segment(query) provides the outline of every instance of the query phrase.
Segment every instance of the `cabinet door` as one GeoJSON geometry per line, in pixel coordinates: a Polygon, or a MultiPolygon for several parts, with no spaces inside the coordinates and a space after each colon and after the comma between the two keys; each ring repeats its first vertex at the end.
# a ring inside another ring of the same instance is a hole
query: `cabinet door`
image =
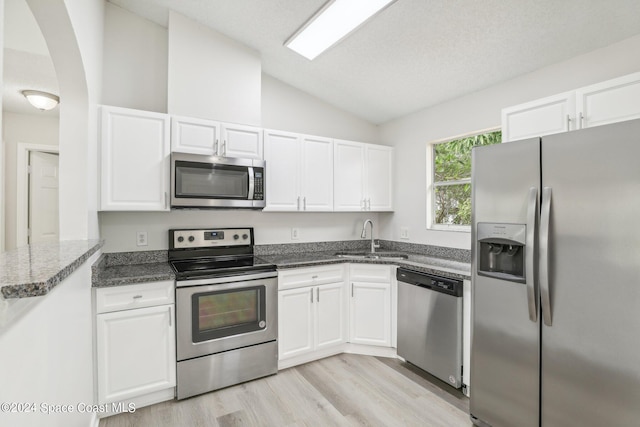
{"type": "Polygon", "coordinates": [[[172,116],[171,121],[171,151],[176,152],[210,155],[216,155],[219,148],[220,132],[220,125],[218,122],[193,118],[172,116]]]}
{"type": "Polygon", "coordinates": [[[300,146],[300,141],[297,134],[275,131],[265,131],[266,191],[266,206],[264,210],[279,211],[296,211],[301,209],[301,203],[299,189],[300,146]]]}
{"type": "Polygon", "coordinates": [[[312,351],[314,347],[312,298],[314,298],[313,293],[315,288],[310,287],[279,291],[278,294],[278,338],[279,360],[300,355],[312,351]]]}
{"type": "Polygon", "coordinates": [[[575,123],[575,92],[568,92],[508,108],[502,109],[502,142],[507,142],[563,132],[576,129],[575,123]]]}
{"type": "Polygon", "coordinates": [[[318,137],[302,136],[303,156],[301,172],[301,182],[302,210],[309,211],[333,211],[333,140],[318,137]]]}
{"type": "Polygon", "coordinates": [[[169,115],[114,107],[101,107],[101,198],[100,211],[169,211],[168,198],[169,174],[170,126],[169,115]]]}
{"type": "Polygon", "coordinates": [[[260,128],[250,126],[222,123],[222,141],[220,148],[219,155],[227,157],[233,157],[257,159],[263,159],[263,130],[260,128]]]}
{"type": "Polygon", "coordinates": [[[392,182],[393,154],[393,150],[391,147],[369,144],[366,148],[366,209],[373,211],[389,211],[393,210],[392,182]]]}
{"type": "Polygon", "coordinates": [[[334,140],[334,211],[360,211],[364,209],[364,144],[355,142],[334,140]]]}
{"type": "Polygon", "coordinates": [[[345,289],[344,282],[336,283],[319,286],[315,288],[316,296],[315,302],[316,316],[316,337],[315,342],[317,350],[341,344],[346,342],[347,309],[345,298],[345,289]]]}
{"type": "Polygon", "coordinates": [[[355,282],[351,282],[350,325],[350,343],[384,346],[391,346],[391,316],[390,287],[390,283],[355,282]]]}
{"type": "Polygon", "coordinates": [[[576,106],[581,128],[585,128],[640,118],[640,73],[635,73],[630,75],[582,88],[576,91],[576,106]]]}
{"type": "Polygon", "coordinates": [[[122,400],[169,388],[175,386],[176,370],[174,316],[174,305],[159,306],[101,314],[96,316],[97,324],[98,399],[100,404],[122,400]]]}

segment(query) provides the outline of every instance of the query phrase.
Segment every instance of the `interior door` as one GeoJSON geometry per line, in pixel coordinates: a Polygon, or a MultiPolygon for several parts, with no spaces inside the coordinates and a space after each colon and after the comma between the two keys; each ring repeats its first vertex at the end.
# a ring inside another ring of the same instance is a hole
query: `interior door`
{"type": "MultiPolygon", "coordinates": [[[[526,225],[528,231],[535,223],[527,225],[530,206],[535,216],[535,196],[531,202],[531,188],[537,189],[540,183],[539,160],[539,138],[506,144],[500,144],[475,148],[472,155],[472,204],[473,208],[472,247],[472,323],[471,371],[470,384],[470,412],[472,416],[494,427],[539,427],[539,323],[530,319],[528,289],[527,284],[478,275],[478,251],[479,245],[476,241],[478,223],[489,223],[526,225]]],[[[528,268],[523,272],[527,280],[534,280],[533,269],[528,268]]],[[[527,239],[526,251],[533,250],[533,243],[527,239]]]]}
{"type": "Polygon", "coordinates": [[[34,151],[30,151],[29,198],[29,227],[30,231],[29,244],[35,243],[59,240],[59,204],[58,199],[59,175],[58,154],[34,151]]]}
{"type": "MultiPolygon", "coordinates": [[[[640,215],[640,169],[637,162],[640,157],[640,120],[637,120],[542,138],[542,168],[543,186],[551,189],[548,251],[550,310],[543,303],[542,310],[548,315],[542,328],[542,426],[637,426],[640,416],[640,342],[637,338],[640,330],[640,264],[639,260],[640,230],[638,223],[640,215]]],[[[541,293],[545,280],[544,263],[541,259],[541,293]]],[[[544,209],[540,218],[543,226],[546,214],[544,209]]]]}

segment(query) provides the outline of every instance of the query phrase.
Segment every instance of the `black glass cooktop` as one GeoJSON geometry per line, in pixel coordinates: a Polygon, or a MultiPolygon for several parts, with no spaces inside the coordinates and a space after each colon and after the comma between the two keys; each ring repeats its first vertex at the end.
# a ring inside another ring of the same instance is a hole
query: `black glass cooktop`
{"type": "Polygon", "coordinates": [[[263,271],[276,271],[275,265],[269,263],[253,255],[234,255],[232,256],[221,256],[202,258],[175,260],[170,262],[178,280],[197,279],[229,276],[243,274],[248,274],[263,271]]]}

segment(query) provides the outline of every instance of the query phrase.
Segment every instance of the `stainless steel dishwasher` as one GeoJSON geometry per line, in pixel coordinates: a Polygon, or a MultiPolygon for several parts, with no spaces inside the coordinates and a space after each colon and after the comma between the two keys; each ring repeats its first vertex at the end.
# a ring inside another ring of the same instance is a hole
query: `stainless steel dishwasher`
{"type": "Polygon", "coordinates": [[[398,291],[398,326],[397,353],[408,362],[426,371],[456,388],[461,388],[462,366],[462,303],[463,285],[462,281],[414,271],[398,267],[397,271],[398,291]]]}

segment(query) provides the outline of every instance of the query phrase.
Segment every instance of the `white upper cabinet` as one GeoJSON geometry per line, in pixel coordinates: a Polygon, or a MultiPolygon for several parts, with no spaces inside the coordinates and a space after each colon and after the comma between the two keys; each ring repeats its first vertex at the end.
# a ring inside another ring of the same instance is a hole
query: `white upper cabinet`
{"type": "Polygon", "coordinates": [[[502,122],[503,142],[512,141],[596,126],[640,118],[640,72],[628,75],[561,94],[506,108],[502,110],[502,122]]]}
{"type": "Polygon", "coordinates": [[[334,140],[334,211],[389,211],[393,210],[392,178],[393,148],[385,146],[348,141],[334,140]]]}
{"type": "Polygon", "coordinates": [[[185,117],[172,116],[171,121],[171,152],[177,152],[208,155],[217,155],[218,150],[220,143],[220,123],[212,121],[185,117]]]}
{"type": "Polygon", "coordinates": [[[176,152],[199,154],[214,156],[263,159],[263,152],[262,129],[257,127],[224,123],[208,120],[186,117],[172,116],[171,123],[171,151],[176,152]]]}
{"type": "Polygon", "coordinates": [[[100,210],[105,211],[169,211],[168,196],[169,179],[170,125],[169,115],[115,107],[102,106],[100,112],[100,163],[101,167],[100,182],[101,189],[100,210]]]}
{"type": "Polygon", "coordinates": [[[640,118],[640,72],[576,90],[576,99],[577,115],[580,127],[584,128],[640,118]]]}
{"type": "Polygon", "coordinates": [[[502,114],[502,141],[507,142],[563,132],[575,129],[573,122],[575,115],[575,97],[573,92],[568,92],[527,103],[503,109],[502,114]]]}
{"type": "Polygon", "coordinates": [[[266,211],[333,211],[333,143],[331,139],[271,130],[264,130],[265,144],[266,178],[266,211]]]}
{"type": "Polygon", "coordinates": [[[258,159],[263,159],[263,129],[251,126],[222,123],[221,125],[222,141],[218,155],[226,157],[232,157],[258,159]]]}

